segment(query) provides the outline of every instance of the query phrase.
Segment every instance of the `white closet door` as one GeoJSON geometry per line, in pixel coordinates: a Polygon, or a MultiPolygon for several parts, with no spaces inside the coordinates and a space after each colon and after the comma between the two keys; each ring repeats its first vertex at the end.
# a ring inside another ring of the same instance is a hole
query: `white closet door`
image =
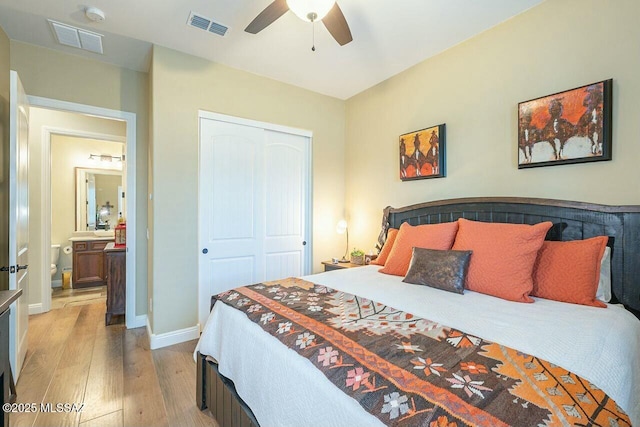
{"type": "Polygon", "coordinates": [[[262,160],[264,148],[264,130],[250,127],[204,119],[201,125],[201,137],[200,202],[201,222],[200,235],[202,256],[200,261],[201,279],[208,283],[210,295],[235,287],[252,283],[261,279],[261,272],[264,268],[262,255],[263,249],[263,222],[258,219],[265,215],[262,199],[262,160]]]}
{"type": "Polygon", "coordinates": [[[306,245],[305,236],[305,222],[306,178],[308,174],[307,154],[308,138],[295,135],[271,131],[266,131],[264,184],[265,188],[265,227],[264,248],[266,269],[264,279],[268,281],[286,277],[302,275],[306,245]]]}
{"type": "Polygon", "coordinates": [[[201,118],[200,123],[199,241],[200,245],[199,282],[199,320],[202,326],[208,315],[211,296],[229,289],[262,281],[306,274],[310,270],[308,233],[309,169],[310,141],[308,137],[269,130],[255,126],[201,118]]]}

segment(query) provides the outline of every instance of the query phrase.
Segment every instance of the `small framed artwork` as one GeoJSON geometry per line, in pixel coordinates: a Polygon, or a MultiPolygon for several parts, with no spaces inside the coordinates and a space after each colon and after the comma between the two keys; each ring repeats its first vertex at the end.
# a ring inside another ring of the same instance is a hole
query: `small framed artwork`
{"type": "Polygon", "coordinates": [[[440,178],[446,176],[445,135],[445,124],[442,124],[401,135],[399,138],[400,168],[400,180],[405,181],[432,178],[440,178]]]}
{"type": "Polygon", "coordinates": [[[610,79],[520,103],[518,107],[518,169],[524,168],[612,160],[612,80],[610,79]]]}

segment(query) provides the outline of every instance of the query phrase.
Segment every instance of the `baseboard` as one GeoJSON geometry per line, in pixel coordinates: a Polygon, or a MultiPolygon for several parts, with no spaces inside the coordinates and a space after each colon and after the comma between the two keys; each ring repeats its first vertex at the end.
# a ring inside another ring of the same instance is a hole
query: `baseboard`
{"type": "Polygon", "coordinates": [[[127,328],[131,329],[132,328],[136,328],[145,327],[147,324],[147,316],[148,315],[144,314],[142,315],[138,315],[135,317],[133,322],[131,326],[127,325],[127,328]]]}
{"type": "Polygon", "coordinates": [[[61,288],[62,286],[62,280],[52,280],[51,283],[51,287],[56,288],[61,288]]]}
{"type": "Polygon", "coordinates": [[[146,325],[150,343],[150,349],[152,350],[165,347],[184,342],[200,338],[200,328],[199,324],[191,327],[161,334],[154,334],[147,319],[146,325]]]}
{"type": "Polygon", "coordinates": [[[40,314],[43,313],[42,303],[38,303],[34,304],[29,304],[28,308],[29,314],[30,315],[40,314]]]}

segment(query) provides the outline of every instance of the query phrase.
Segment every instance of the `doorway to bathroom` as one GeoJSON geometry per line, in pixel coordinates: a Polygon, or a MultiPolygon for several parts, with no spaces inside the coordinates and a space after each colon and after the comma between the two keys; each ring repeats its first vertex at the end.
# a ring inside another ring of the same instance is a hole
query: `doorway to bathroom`
{"type": "Polygon", "coordinates": [[[125,180],[125,144],[126,126],[124,122],[69,113],[34,109],[32,115],[36,123],[47,123],[54,119],[56,123],[64,122],[73,125],[74,130],[67,134],[53,133],[49,137],[51,173],[50,185],[51,197],[51,224],[50,231],[51,263],[52,309],[62,308],[66,306],[106,302],[106,274],[103,250],[107,243],[114,240],[114,230],[119,220],[126,217],[124,192],[125,180]],[[88,136],[85,129],[97,131],[88,136]],[[82,134],[70,134],[82,128],[82,134]]]}
{"type": "Polygon", "coordinates": [[[120,219],[130,218],[127,224],[126,287],[125,321],[128,328],[142,326],[135,312],[136,267],[135,262],[135,159],[135,114],[38,97],[29,97],[33,119],[30,125],[32,175],[29,179],[33,189],[30,198],[32,234],[32,247],[41,248],[33,263],[41,280],[34,280],[29,305],[30,315],[65,306],[99,302],[106,299],[102,247],[114,240],[113,229],[120,219]],[[87,251],[80,254],[85,246],[87,251]],[[88,243],[78,245],[78,241],[88,243]]]}

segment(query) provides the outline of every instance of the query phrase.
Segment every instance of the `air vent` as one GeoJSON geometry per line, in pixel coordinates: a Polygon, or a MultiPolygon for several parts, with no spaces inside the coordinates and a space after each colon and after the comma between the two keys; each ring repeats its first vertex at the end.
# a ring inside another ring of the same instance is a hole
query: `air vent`
{"type": "Polygon", "coordinates": [[[81,43],[83,49],[96,53],[103,54],[102,40],[102,36],[98,34],[89,32],[82,30],[78,30],[79,35],[81,43]]]}
{"type": "Polygon", "coordinates": [[[103,54],[103,50],[102,39],[103,35],[82,29],[58,22],[52,20],[48,20],[59,43],[65,45],[89,51],[96,53],[103,54]]]}
{"type": "Polygon", "coordinates": [[[78,48],[82,48],[81,47],[79,36],[77,29],[54,21],[49,21],[51,24],[55,34],[59,43],[64,45],[78,48]]]}
{"type": "Polygon", "coordinates": [[[195,13],[191,12],[187,22],[187,25],[219,35],[224,37],[228,31],[228,27],[203,16],[195,13]]]}

